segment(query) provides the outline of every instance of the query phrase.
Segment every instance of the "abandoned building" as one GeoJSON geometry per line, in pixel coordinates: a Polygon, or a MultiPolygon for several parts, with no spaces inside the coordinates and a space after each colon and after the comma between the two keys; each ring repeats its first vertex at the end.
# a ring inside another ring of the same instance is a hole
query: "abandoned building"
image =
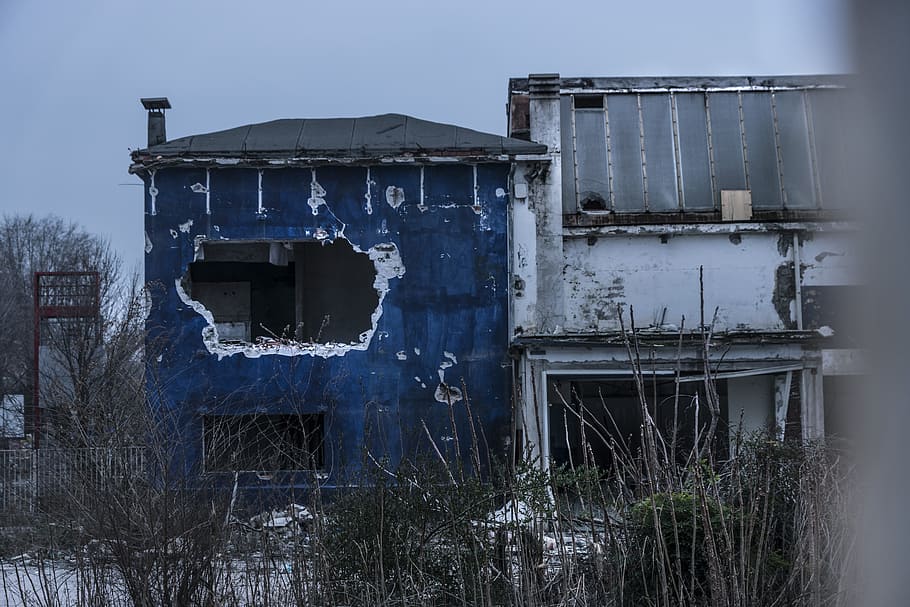
{"type": "Polygon", "coordinates": [[[637,443],[642,419],[633,376],[634,359],[639,359],[652,418],[667,433],[673,423],[691,437],[707,416],[705,374],[712,378],[725,437],[721,452],[733,446],[738,432],[767,431],[785,437],[812,439],[841,432],[850,376],[859,372],[858,337],[847,303],[856,293],[855,252],[851,242],[856,227],[838,180],[846,159],[844,82],[836,77],[732,78],[566,78],[546,73],[509,81],[509,136],[547,145],[547,158],[518,162],[511,185],[510,332],[516,367],[517,429],[531,456],[560,465],[584,460],[580,429],[585,425],[596,463],[610,465],[609,441],[637,443]],[[635,340],[625,341],[634,324],[635,340]]]}
{"type": "Polygon", "coordinates": [[[469,461],[473,444],[484,454],[513,452],[544,464],[572,464],[589,456],[609,467],[612,441],[636,447],[642,421],[635,370],[639,370],[656,426],[691,441],[706,424],[709,406],[721,420],[717,453],[728,453],[741,435],[763,430],[783,438],[812,439],[844,433],[851,376],[861,373],[860,339],[848,305],[857,292],[854,215],[839,179],[846,161],[844,81],[837,77],[727,78],[564,78],[551,74],[509,80],[508,138],[394,114],[352,119],[279,120],[167,141],[164,122],[167,98],[143,99],[149,118],[149,147],[133,152],[131,170],[145,182],[146,272],[151,304],[148,325],[149,390],[155,410],[170,424],[185,471],[240,472],[243,487],[303,486],[317,473],[328,486],[342,482],[367,457],[395,461],[422,451],[469,461]]]}
{"type": "Polygon", "coordinates": [[[351,119],[286,119],[169,140],[165,136],[166,97],[142,100],[149,113],[149,147],[133,152],[130,170],[144,180],[146,277],[151,305],[147,323],[148,390],[154,409],[168,425],[177,446],[176,458],[188,473],[239,472],[242,488],[304,486],[317,474],[328,487],[342,481],[368,458],[396,460],[421,451],[465,458],[474,443],[483,452],[503,450],[510,434],[512,380],[509,359],[508,193],[510,172],[517,157],[545,153],[543,145],[393,114],[351,119]]]}

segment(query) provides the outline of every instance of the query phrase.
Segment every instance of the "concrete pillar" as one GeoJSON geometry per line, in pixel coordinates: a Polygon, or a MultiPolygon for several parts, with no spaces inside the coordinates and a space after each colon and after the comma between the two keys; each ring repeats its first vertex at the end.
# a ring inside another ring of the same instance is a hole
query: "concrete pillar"
{"type": "Polygon", "coordinates": [[[538,287],[536,312],[538,332],[549,334],[562,332],[565,325],[564,284],[562,278],[563,259],[561,158],[560,141],[560,79],[558,74],[531,74],[529,78],[529,92],[530,136],[533,141],[547,145],[550,164],[537,174],[533,183],[529,183],[530,205],[536,217],[537,241],[537,265],[538,287]]]}
{"type": "Polygon", "coordinates": [[[529,197],[528,178],[538,169],[539,163],[516,163],[511,185],[510,220],[510,311],[510,331],[513,337],[537,334],[538,261],[536,218],[529,197]]]}
{"type": "Polygon", "coordinates": [[[531,361],[525,351],[519,361],[521,388],[521,411],[523,436],[525,443],[522,447],[523,454],[530,462],[539,462],[546,470],[547,466],[548,447],[547,432],[548,425],[546,418],[547,414],[546,391],[543,382],[543,375],[540,371],[539,365],[531,361]]]}
{"type": "Polygon", "coordinates": [[[804,440],[817,440],[824,438],[824,410],[823,377],[820,367],[812,367],[801,371],[801,415],[802,435],[804,440]]]}

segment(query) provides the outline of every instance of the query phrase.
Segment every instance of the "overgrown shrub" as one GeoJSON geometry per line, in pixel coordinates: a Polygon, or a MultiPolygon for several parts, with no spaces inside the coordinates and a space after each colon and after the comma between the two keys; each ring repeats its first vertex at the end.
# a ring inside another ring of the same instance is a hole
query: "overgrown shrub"
{"type": "Polygon", "coordinates": [[[665,577],[671,587],[682,596],[697,602],[709,600],[711,596],[711,544],[722,541],[725,522],[731,519],[731,513],[725,505],[710,498],[702,499],[692,491],[679,491],[654,494],[632,505],[628,517],[629,539],[637,548],[633,553],[638,562],[633,562],[628,580],[627,596],[645,598],[655,594],[661,587],[660,577],[665,577]]]}
{"type": "Polygon", "coordinates": [[[393,474],[382,470],[371,475],[367,483],[342,493],[327,506],[323,533],[312,546],[336,575],[332,585],[341,596],[357,601],[372,600],[379,604],[408,604],[443,605],[465,599],[471,604],[484,604],[484,595],[503,594],[499,589],[505,581],[493,582],[491,568],[495,543],[478,522],[484,519],[494,501],[493,486],[474,475],[454,483],[445,468],[435,461],[404,462],[393,474]]]}

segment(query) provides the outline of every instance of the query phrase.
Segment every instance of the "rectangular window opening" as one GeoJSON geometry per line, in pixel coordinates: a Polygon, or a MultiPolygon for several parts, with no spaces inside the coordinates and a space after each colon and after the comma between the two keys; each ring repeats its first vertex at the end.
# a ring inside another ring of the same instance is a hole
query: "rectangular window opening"
{"type": "MultiPolygon", "coordinates": [[[[604,378],[553,377],[548,383],[549,439],[550,460],[554,465],[576,467],[585,464],[585,442],[595,465],[605,471],[615,470],[617,453],[636,459],[641,456],[642,446],[641,436],[642,416],[634,379],[630,377],[604,378]]],[[[681,465],[685,464],[695,444],[696,436],[704,437],[709,428],[710,414],[703,382],[680,383],[679,399],[675,398],[675,382],[672,374],[654,379],[649,376],[644,381],[649,414],[654,420],[669,450],[675,431],[676,441],[676,462],[681,465]]],[[[716,384],[720,408],[720,417],[711,447],[715,459],[725,458],[728,452],[727,384],[725,380],[718,380],[716,384]]]]}
{"type": "Polygon", "coordinates": [[[319,470],[324,467],[324,414],[255,414],[251,415],[216,415],[203,417],[203,446],[205,471],[209,472],[319,470]]]}
{"type": "Polygon", "coordinates": [[[574,107],[577,109],[602,109],[604,106],[604,100],[603,95],[574,95],[574,107]]]}
{"type": "Polygon", "coordinates": [[[191,264],[184,285],[191,298],[201,303],[212,315],[220,342],[248,343],[273,340],[294,340],[307,343],[358,343],[362,334],[372,328],[372,315],[379,303],[379,296],[373,285],[376,277],[375,267],[367,254],[357,251],[344,239],[332,243],[308,242],[203,242],[200,258],[191,264]]]}

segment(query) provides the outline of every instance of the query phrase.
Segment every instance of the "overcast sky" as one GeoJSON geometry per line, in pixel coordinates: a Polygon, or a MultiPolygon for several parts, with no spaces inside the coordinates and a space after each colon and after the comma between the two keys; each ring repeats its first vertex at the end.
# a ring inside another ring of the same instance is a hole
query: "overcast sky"
{"type": "Polygon", "coordinates": [[[851,70],[841,1],[815,0],[519,1],[482,0],[337,2],[279,1],[247,2],[174,0],[93,2],[0,0],[0,213],[53,213],[79,222],[89,230],[107,236],[129,265],[142,262],[142,193],[136,177],[128,175],[129,150],[146,145],[146,119],[138,99],[145,96],[168,96],[174,108],[166,115],[169,138],[280,118],[355,116],[397,112],[500,134],[504,133],[507,78],[535,72],[557,72],[565,76],[708,75],[771,75],[842,72],[851,70]]]}

